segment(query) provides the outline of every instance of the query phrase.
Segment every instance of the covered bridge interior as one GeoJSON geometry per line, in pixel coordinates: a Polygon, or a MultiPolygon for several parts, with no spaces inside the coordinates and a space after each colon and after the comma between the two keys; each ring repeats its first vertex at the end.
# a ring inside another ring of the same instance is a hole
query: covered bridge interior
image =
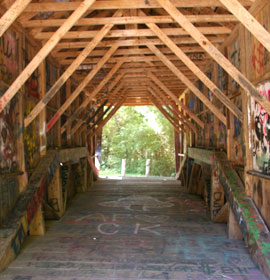
{"type": "Polygon", "coordinates": [[[270,0],[75,0],[2,0],[0,6],[0,268],[2,279],[270,279],[270,183],[270,0]],[[102,139],[102,129],[121,106],[143,106],[155,105],[173,127],[175,134],[175,159],[176,179],[128,180],[118,181],[100,180],[93,161],[98,144],[102,139]],[[51,263],[35,262],[30,258],[26,264],[19,258],[28,237],[37,235],[30,255],[26,245],[24,257],[35,256],[35,249],[40,245],[40,261],[46,249],[52,243],[51,252],[61,243],[62,260],[58,262],[50,259],[51,263]],[[88,251],[83,263],[88,270],[79,266],[81,259],[72,258],[73,252],[96,246],[96,252],[88,251]],[[228,259],[215,268],[221,238],[228,248],[222,252],[228,259]],[[113,246],[117,232],[130,226],[131,230],[126,230],[117,240],[122,245],[113,246]],[[72,211],[66,214],[67,204],[76,193],[82,193],[71,202],[72,211]],[[44,219],[58,221],[46,230],[44,219]],[[109,267],[108,253],[119,260],[109,267]],[[118,215],[108,221],[107,215],[116,208],[118,215]],[[86,224],[93,225],[90,244],[86,224]],[[246,247],[250,255],[239,256],[239,251],[246,247]],[[98,214],[101,207],[107,207],[107,214],[98,214]],[[80,232],[72,233],[73,227],[83,226],[80,232]],[[229,254],[238,251],[238,260],[229,254]],[[228,236],[218,236],[226,228],[228,236]],[[127,258],[129,249],[135,258],[127,258]],[[117,195],[118,203],[109,200],[117,195]],[[194,246],[182,249],[188,242],[194,246]],[[132,267],[137,257],[141,262],[132,267]],[[201,252],[200,258],[196,257],[196,250],[201,252]]]}

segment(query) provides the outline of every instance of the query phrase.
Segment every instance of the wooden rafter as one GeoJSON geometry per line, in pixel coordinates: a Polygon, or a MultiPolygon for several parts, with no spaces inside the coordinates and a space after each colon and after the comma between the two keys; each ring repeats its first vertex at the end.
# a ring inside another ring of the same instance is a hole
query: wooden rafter
{"type": "MultiPolygon", "coordinates": [[[[89,73],[79,85],[73,93],[71,98],[69,99],[75,99],[93,78],[96,74],[103,66],[115,51],[117,48],[117,46],[112,46],[107,52],[104,56],[98,63],[94,69],[89,73]]],[[[66,122],[61,128],[61,132],[62,134],[65,130],[68,124],[76,118],[86,107],[92,99],[99,92],[95,92],[91,94],[87,97],[87,98],[66,122]]],[[[115,73],[119,68],[122,64],[120,61],[112,70],[112,73],[115,73]]]]}
{"type": "Polygon", "coordinates": [[[1,18],[0,21],[0,38],[4,33],[12,24],[23,11],[31,1],[32,0],[16,0],[12,5],[1,18]]]}
{"type": "MultiPolygon", "coordinates": [[[[103,120],[100,123],[98,127],[92,134],[92,136],[97,135],[107,123],[115,114],[121,107],[124,103],[126,99],[126,97],[122,98],[114,108],[115,109],[111,110],[107,117],[103,120]]],[[[90,131],[87,133],[89,134],[92,132],[90,131]]]]}
{"type": "Polygon", "coordinates": [[[149,46],[149,47],[160,59],[177,77],[195,94],[212,112],[225,124],[226,124],[226,119],[225,117],[211,102],[187,77],[170,61],[154,46],[149,46]]]}
{"type": "Polygon", "coordinates": [[[181,132],[182,132],[182,129],[174,122],[173,117],[166,112],[158,102],[153,95],[151,91],[149,91],[150,101],[151,99],[151,101],[154,105],[162,114],[171,124],[176,131],[181,132]]]}
{"type": "Polygon", "coordinates": [[[26,67],[12,84],[0,99],[0,112],[4,111],[3,110],[9,102],[16,94],[21,87],[47,56],[52,50],[55,46],[71,28],[75,23],[90,7],[96,0],[85,0],[81,2],[77,8],[68,18],[61,26],[49,39],[36,55],[26,67]]]}
{"type": "MultiPolygon", "coordinates": [[[[127,16],[123,17],[117,17],[113,18],[109,17],[99,18],[82,18],[76,22],[75,26],[103,25],[107,24],[122,25],[127,23],[132,24],[138,24],[157,23],[155,24],[164,23],[174,23],[174,20],[169,16],[134,16],[130,17],[127,16]]],[[[235,22],[238,20],[235,16],[228,14],[220,14],[216,15],[188,15],[187,18],[192,22],[201,22],[199,23],[206,22],[218,22],[216,23],[225,22],[235,22]]],[[[46,20],[30,20],[27,21],[22,25],[26,28],[41,27],[56,27],[61,26],[65,19],[48,19],[46,20]]]]}
{"type": "Polygon", "coordinates": [[[177,104],[193,119],[199,126],[203,128],[204,127],[204,123],[185,105],[168,89],[169,88],[165,86],[153,73],[149,72],[148,71],[148,75],[152,80],[154,82],[169,96],[171,97],[173,101],[177,104]]]}
{"type": "MultiPolygon", "coordinates": [[[[24,122],[25,127],[27,127],[35,118],[48,103],[52,98],[68,79],[75,71],[78,67],[85,59],[98,44],[109,31],[113,26],[113,24],[109,24],[102,27],[102,28],[93,39],[84,49],[71,64],[45,95],[40,101],[33,109],[27,117],[24,122]]],[[[121,11],[117,11],[114,16],[121,14],[121,11]]],[[[57,118],[55,119],[58,120],[62,113],[59,113],[57,118]]]]}
{"type": "Polygon", "coordinates": [[[166,97],[165,93],[162,92],[154,83],[150,81],[149,85],[155,92],[157,94],[162,98],[164,103],[166,102],[173,108],[174,112],[178,117],[180,121],[184,122],[187,126],[193,130],[194,132],[197,131],[197,130],[194,124],[190,121],[188,119],[182,112],[180,112],[178,108],[172,100],[167,97],[166,97]]]}
{"type": "Polygon", "coordinates": [[[174,118],[174,113],[172,108],[166,103],[164,103],[164,100],[150,87],[149,86],[148,90],[157,101],[160,105],[162,109],[162,105],[163,107],[164,105],[168,112],[165,111],[166,113],[172,121],[174,123],[174,127],[178,129],[178,130],[182,130],[185,131],[184,125],[182,121],[182,119],[180,119],[181,123],[179,123],[179,118],[177,118],[177,122],[174,118]]]}
{"type": "MultiPolygon", "coordinates": [[[[183,61],[188,68],[212,91],[231,112],[241,120],[243,120],[242,113],[234,103],[227,98],[217,86],[203,73],[200,69],[180,48],[165,34],[162,31],[156,24],[146,24],[176,55],[179,59],[183,61]]],[[[178,73],[180,78],[181,75],[181,80],[186,84],[189,89],[193,88],[193,92],[226,126],[226,119],[222,113],[212,104],[210,100],[206,97],[193,85],[190,82],[182,73],[178,73]]],[[[172,63],[168,60],[164,54],[163,54],[154,46],[149,45],[148,47],[164,62],[168,66],[175,68],[172,63]]],[[[178,69],[177,72],[181,72],[178,69]]]]}
{"type": "Polygon", "coordinates": [[[262,96],[254,86],[234,65],[213,45],[186,17],[172,4],[170,0],[157,0],[162,6],[175,20],[181,26],[190,34],[190,36],[194,38],[202,48],[204,48],[207,53],[228,73],[247,93],[247,94],[251,96],[265,109],[268,114],[270,114],[270,102],[266,100],[266,98],[262,96]]]}
{"type": "MultiPolygon", "coordinates": [[[[122,30],[113,30],[109,32],[106,36],[106,38],[112,38],[116,37],[120,38],[133,37],[137,37],[156,36],[151,30],[147,29],[130,29],[128,30],[124,29],[122,30]]],[[[63,35],[63,39],[82,39],[93,38],[97,35],[98,31],[70,31],[63,35]]],[[[199,27],[198,30],[205,35],[230,34],[232,30],[226,27],[199,27]]],[[[163,28],[162,30],[166,35],[171,36],[187,36],[189,33],[182,28],[163,28]]],[[[34,37],[39,40],[49,40],[54,33],[52,32],[43,32],[35,35],[34,37]]]]}
{"type": "MultiPolygon", "coordinates": [[[[92,94],[85,99],[83,103],[79,106],[78,111],[81,111],[86,108],[89,103],[91,102],[92,98],[94,98],[99,92],[109,81],[115,73],[116,73],[123,63],[124,62],[120,62],[122,61],[118,62],[106,76],[102,81],[96,88],[92,93],[92,94]]],[[[81,120],[79,120],[76,125],[76,128],[78,128],[82,125],[83,121],[81,120]]],[[[72,133],[75,133],[76,130],[72,129],[72,133]]]]}
{"type": "MultiPolygon", "coordinates": [[[[109,1],[104,0],[100,1],[96,1],[90,8],[94,10],[117,9],[143,9],[156,8],[160,8],[163,6],[156,0],[147,0],[149,1],[141,0],[115,0],[109,1]]],[[[54,2],[52,3],[33,3],[28,6],[25,11],[33,13],[55,11],[53,12],[60,11],[72,11],[78,7],[79,2],[54,2]]],[[[214,7],[218,7],[222,6],[220,2],[216,0],[172,0],[172,4],[179,8],[208,7],[210,6],[214,7]]],[[[240,3],[246,6],[251,6],[253,2],[252,0],[240,0],[240,3]]]]}
{"type": "MultiPolygon", "coordinates": [[[[218,0],[233,14],[234,14],[239,21],[257,38],[257,40],[261,42],[268,50],[270,53],[270,33],[252,16],[242,5],[238,0],[218,0]]],[[[263,1],[266,3],[267,5],[267,1],[263,1]]]]}

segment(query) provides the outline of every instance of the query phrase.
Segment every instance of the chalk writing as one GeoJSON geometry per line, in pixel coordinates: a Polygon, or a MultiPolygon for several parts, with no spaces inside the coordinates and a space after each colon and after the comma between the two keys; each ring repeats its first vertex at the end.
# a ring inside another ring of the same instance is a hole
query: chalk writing
{"type": "Polygon", "coordinates": [[[124,208],[128,210],[132,210],[132,207],[138,207],[142,209],[144,211],[146,211],[151,208],[164,208],[171,207],[175,204],[173,204],[169,202],[163,202],[157,199],[150,196],[140,195],[134,195],[123,198],[121,198],[116,201],[103,202],[98,205],[109,207],[115,207],[124,208]]]}

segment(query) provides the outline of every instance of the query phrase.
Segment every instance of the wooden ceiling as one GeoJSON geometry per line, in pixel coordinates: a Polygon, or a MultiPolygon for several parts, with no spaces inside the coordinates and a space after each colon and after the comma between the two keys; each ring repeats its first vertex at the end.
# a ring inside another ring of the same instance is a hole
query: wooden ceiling
{"type": "MultiPolygon", "coordinates": [[[[63,37],[61,41],[56,45],[51,54],[60,64],[67,68],[82,51],[90,41],[97,37],[104,26],[113,25],[82,63],[72,75],[75,79],[81,82],[111,48],[116,44],[117,48],[106,61],[102,67],[86,86],[87,91],[91,92],[108,74],[117,62],[124,62],[106,85],[100,90],[99,95],[107,93],[109,84],[120,75],[124,75],[120,80],[126,92],[127,98],[124,105],[152,105],[150,94],[148,89],[151,78],[147,75],[147,71],[151,71],[178,98],[187,87],[172,73],[147,46],[154,45],[193,83],[197,78],[193,72],[169,49],[146,24],[156,24],[165,34],[171,38],[201,70],[209,58],[205,52],[188,33],[173,20],[157,1],[127,0],[115,0],[107,1],[97,0],[92,5],[67,33],[63,37]],[[114,14],[118,11],[118,15],[114,14]]],[[[229,13],[218,0],[175,0],[171,2],[204,34],[217,46],[223,43],[238,22],[235,16],[229,13]]],[[[18,19],[21,24],[35,39],[40,41],[44,44],[80,4],[80,1],[42,1],[32,1],[18,19]]],[[[118,94],[112,91],[108,94],[112,103],[118,98],[118,94]]],[[[242,4],[249,8],[253,1],[247,0],[241,0],[242,4]]]]}
{"type": "MultiPolygon", "coordinates": [[[[20,75],[1,100],[2,108],[15,95],[19,88],[48,54],[65,69],[64,73],[41,101],[25,120],[25,127],[38,115],[48,102],[70,77],[77,81],[77,86],[72,95],[59,111],[60,116],[82,92],[86,93],[87,99],[78,107],[78,112],[85,110],[92,99],[109,100],[108,105],[115,105],[118,101],[125,105],[155,105],[160,108],[162,104],[180,105],[198,125],[203,126],[202,122],[179,101],[179,97],[188,89],[198,96],[202,101],[222,122],[226,124],[226,118],[208,99],[204,94],[199,91],[194,82],[199,78],[241,121],[243,117],[242,113],[217,87],[204,73],[205,65],[213,58],[244,88],[260,103],[264,103],[254,87],[244,76],[223,57],[217,50],[231,34],[235,27],[244,18],[236,13],[239,9],[243,14],[243,7],[249,10],[256,0],[207,0],[86,0],[82,1],[48,0],[32,1],[28,0],[6,1],[6,6],[10,7],[11,2],[17,3],[15,10],[20,15],[16,20],[26,30],[28,37],[40,42],[42,46],[39,52],[20,75]],[[229,12],[231,6],[234,13],[229,12]]],[[[266,110],[270,110],[270,105],[266,104],[266,110]]],[[[246,22],[251,22],[249,17],[246,22]]]]}

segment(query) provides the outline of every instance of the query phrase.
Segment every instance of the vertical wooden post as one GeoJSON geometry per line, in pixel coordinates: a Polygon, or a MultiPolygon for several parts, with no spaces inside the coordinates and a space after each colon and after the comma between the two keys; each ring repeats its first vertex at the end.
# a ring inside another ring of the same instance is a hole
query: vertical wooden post
{"type": "MultiPolygon", "coordinates": [[[[67,127],[66,133],[67,139],[67,144],[70,148],[71,144],[71,123],[69,123],[67,127]]],[[[69,78],[66,83],[66,100],[70,97],[71,93],[71,81],[69,78]]],[[[70,117],[72,113],[71,110],[70,105],[69,108],[67,110],[68,117],[70,117]]]]}
{"type": "MultiPolygon", "coordinates": [[[[39,127],[40,135],[40,156],[44,156],[46,153],[46,147],[47,143],[46,134],[46,106],[41,112],[39,116],[39,121],[40,129],[39,127]]],[[[39,75],[39,86],[40,98],[41,98],[45,95],[46,91],[46,70],[45,61],[42,61],[38,69],[39,75]]]]}
{"type": "Polygon", "coordinates": [[[45,233],[45,224],[43,215],[42,210],[42,205],[40,202],[40,204],[31,223],[30,225],[29,232],[30,230],[30,235],[37,236],[46,234],[45,233]]]}
{"type": "MultiPolygon", "coordinates": [[[[26,187],[28,180],[26,171],[25,166],[24,145],[24,139],[23,135],[24,129],[24,99],[25,87],[22,87],[18,94],[18,119],[16,120],[17,132],[18,137],[17,137],[18,159],[18,161],[19,169],[23,171],[25,173],[19,177],[19,191],[21,191],[26,187]]],[[[24,35],[19,35],[19,50],[25,49],[25,39],[24,35]]],[[[22,55],[22,51],[19,51],[19,58],[18,56],[19,64],[19,71],[23,71],[22,70],[24,66],[24,63],[22,55]]]]}
{"type": "MultiPolygon", "coordinates": [[[[79,136],[80,136],[77,130],[76,133],[74,135],[75,141],[75,145],[79,146],[80,145],[80,141],[79,136]]],[[[78,96],[75,101],[75,112],[80,106],[80,96],[78,96]]]]}
{"type": "Polygon", "coordinates": [[[150,169],[150,159],[147,159],[146,162],[146,167],[145,176],[148,177],[149,177],[150,169]]]}
{"type": "Polygon", "coordinates": [[[215,169],[213,169],[212,174],[211,184],[211,188],[210,205],[211,219],[214,220],[216,216],[223,206],[224,204],[224,199],[225,197],[223,189],[221,185],[220,184],[219,179],[216,173],[215,169]]]}
{"type": "MultiPolygon", "coordinates": [[[[57,121],[56,125],[57,129],[56,130],[57,133],[56,138],[57,136],[56,140],[56,143],[57,147],[61,148],[61,118],[57,121]]],[[[56,96],[56,105],[57,111],[61,106],[61,94],[59,90],[56,96]]],[[[57,69],[57,77],[56,81],[59,78],[60,74],[60,69],[57,69]]]]}
{"type": "Polygon", "coordinates": [[[121,175],[123,178],[126,174],[126,159],[122,159],[121,171],[121,175]]]}
{"type": "Polygon", "coordinates": [[[231,239],[242,239],[242,234],[239,226],[236,220],[235,219],[234,215],[230,207],[229,212],[229,217],[227,226],[228,228],[228,238],[231,239]]]}

